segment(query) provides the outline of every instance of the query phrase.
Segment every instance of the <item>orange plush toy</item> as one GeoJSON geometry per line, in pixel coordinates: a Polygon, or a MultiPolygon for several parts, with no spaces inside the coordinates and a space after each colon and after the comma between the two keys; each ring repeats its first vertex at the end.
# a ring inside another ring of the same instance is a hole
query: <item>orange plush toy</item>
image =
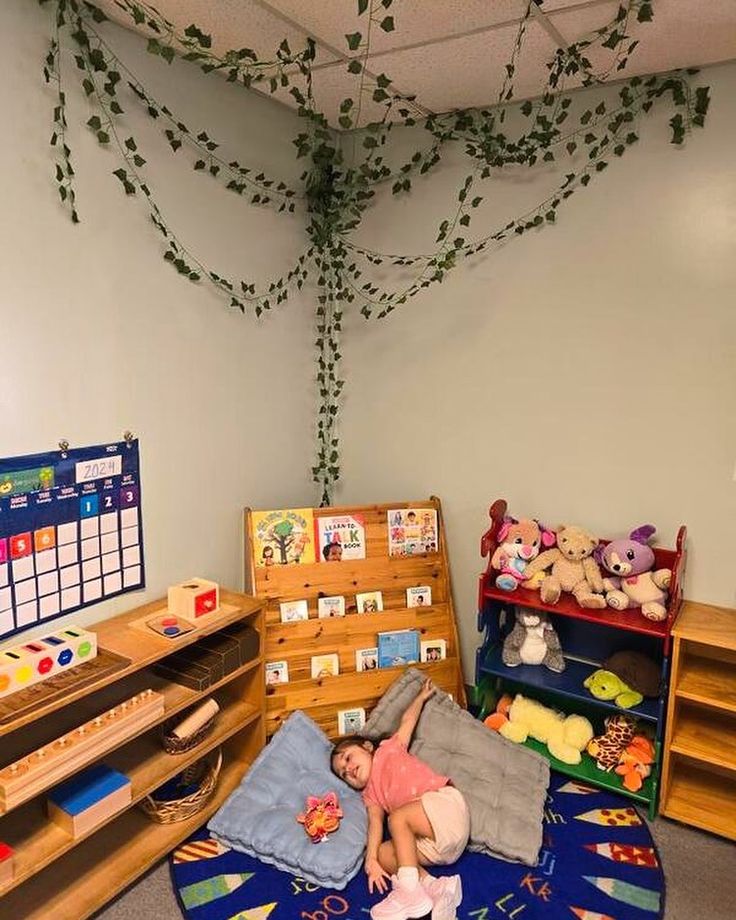
{"type": "Polygon", "coordinates": [[[343,813],[339,806],[337,794],[331,791],[321,798],[314,796],[307,796],[305,812],[297,816],[297,821],[303,825],[307,834],[313,843],[325,842],[329,834],[338,830],[343,813]]]}
{"type": "Polygon", "coordinates": [[[623,784],[629,791],[636,792],[640,790],[644,780],[650,775],[655,753],[653,744],[648,738],[642,735],[636,735],[620,755],[619,763],[615,770],[617,774],[623,777],[623,784]]]}

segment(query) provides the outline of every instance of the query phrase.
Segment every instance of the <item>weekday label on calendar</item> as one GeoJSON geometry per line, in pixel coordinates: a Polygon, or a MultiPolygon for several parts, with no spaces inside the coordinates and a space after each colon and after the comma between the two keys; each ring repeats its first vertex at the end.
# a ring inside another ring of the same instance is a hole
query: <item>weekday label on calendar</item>
{"type": "Polygon", "coordinates": [[[138,441],[132,441],[0,460],[0,639],[22,630],[145,585],[138,441]]]}

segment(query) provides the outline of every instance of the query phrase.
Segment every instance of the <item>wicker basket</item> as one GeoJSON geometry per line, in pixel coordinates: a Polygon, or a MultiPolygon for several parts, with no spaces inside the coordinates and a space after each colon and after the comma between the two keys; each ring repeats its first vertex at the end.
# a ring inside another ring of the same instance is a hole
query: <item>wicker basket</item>
{"type": "Polygon", "coordinates": [[[214,727],[217,715],[213,715],[205,724],[192,734],[184,738],[174,734],[172,730],[181,722],[181,717],[176,717],[166,721],[162,726],[162,744],[166,752],[173,755],[186,753],[198,745],[210,734],[214,727]]]}
{"type": "Polygon", "coordinates": [[[194,792],[180,799],[158,801],[150,795],[140,801],[139,806],[154,822],[162,824],[170,824],[188,819],[203,809],[215,791],[222,764],[222,751],[217,749],[216,756],[212,754],[187,767],[182,774],[182,783],[188,785],[196,782],[198,787],[194,792]]]}

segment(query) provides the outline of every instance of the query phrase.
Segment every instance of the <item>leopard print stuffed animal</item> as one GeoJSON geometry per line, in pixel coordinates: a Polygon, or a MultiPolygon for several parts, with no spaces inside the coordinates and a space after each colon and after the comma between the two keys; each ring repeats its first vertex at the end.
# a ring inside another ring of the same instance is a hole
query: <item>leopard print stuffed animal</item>
{"type": "Polygon", "coordinates": [[[604,724],[606,730],[604,734],[593,738],[588,744],[586,750],[596,761],[598,768],[609,773],[618,765],[622,753],[631,742],[636,733],[637,725],[636,721],[628,715],[622,713],[606,717],[604,724]]]}

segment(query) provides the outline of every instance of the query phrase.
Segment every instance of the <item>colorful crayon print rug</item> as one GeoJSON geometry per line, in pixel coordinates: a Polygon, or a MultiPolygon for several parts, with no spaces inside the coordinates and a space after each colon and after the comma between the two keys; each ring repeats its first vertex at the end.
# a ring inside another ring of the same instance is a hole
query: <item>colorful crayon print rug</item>
{"type": "MultiPolygon", "coordinates": [[[[545,817],[543,845],[538,864],[534,869],[467,852],[454,867],[442,870],[443,874],[460,873],[465,897],[458,911],[458,920],[573,920],[657,920],[664,915],[664,876],[648,827],[626,799],[578,783],[553,773],[545,817]]],[[[369,909],[381,896],[369,895],[362,870],[341,892],[319,887],[215,843],[203,828],[171,855],[172,878],[183,912],[189,920],[369,920],[369,909]]]]}

